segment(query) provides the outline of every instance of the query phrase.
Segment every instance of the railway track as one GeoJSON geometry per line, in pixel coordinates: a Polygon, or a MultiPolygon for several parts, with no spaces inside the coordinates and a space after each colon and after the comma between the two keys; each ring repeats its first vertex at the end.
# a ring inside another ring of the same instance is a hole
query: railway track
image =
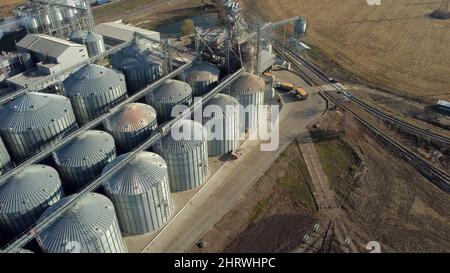
{"type": "MultiPolygon", "coordinates": [[[[450,193],[450,176],[445,172],[436,167],[401,144],[371,124],[357,113],[351,109],[341,101],[323,89],[318,93],[331,101],[344,110],[352,113],[356,120],[372,132],[377,138],[398,155],[445,192],[450,193]]],[[[441,136],[415,126],[391,116],[369,105],[363,101],[351,95],[347,95],[347,97],[368,112],[384,120],[386,120],[398,126],[406,129],[414,134],[447,144],[450,144],[450,138],[441,136]]],[[[323,84],[330,84],[328,76],[316,66],[303,57],[299,56],[290,50],[285,48],[284,54],[291,62],[294,67],[301,75],[305,75],[304,81],[311,86],[319,86],[323,84]],[[320,81],[313,78],[318,77],[320,81]]],[[[273,45],[276,51],[284,50],[282,45],[277,41],[273,39],[273,45]]],[[[337,91],[346,91],[346,89],[337,83],[330,83],[337,91]]]]}
{"type": "MultiPolygon", "coordinates": [[[[348,94],[347,97],[353,102],[369,113],[381,119],[389,122],[418,136],[447,145],[450,145],[450,137],[443,136],[413,125],[409,123],[390,115],[372,106],[355,96],[349,94],[347,89],[341,85],[336,83],[330,83],[337,91],[344,91],[348,94]]],[[[289,49],[285,49],[285,55],[288,55],[292,59],[299,63],[294,65],[297,70],[301,70],[301,66],[305,67],[317,76],[322,82],[319,82],[303,71],[301,74],[306,75],[305,81],[306,81],[308,85],[313,86],[329,83],[329,77],[319,68],[303,57],[297,55],[289,49]]],[[[281,44],[277,41],[274,41],[274,46],[277,51],[282,50],[281,44]]]]}

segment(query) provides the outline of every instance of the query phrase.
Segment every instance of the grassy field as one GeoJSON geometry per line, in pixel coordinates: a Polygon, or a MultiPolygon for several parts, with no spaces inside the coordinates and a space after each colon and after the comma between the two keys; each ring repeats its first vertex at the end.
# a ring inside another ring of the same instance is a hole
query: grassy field
{"type": "Polygon", "coordinates": [[[252,0],[244,0],[247,10],[252,14],[260,12],[257,16],[263,16],[267,19],[276,20],[297,15],[305,15],[309,21],[309,42],[318,48],[346,70],[372,83],[376,86],[385,87],[397,93],[409,96],[421,96],[423,100],[433,101],[438,98],[450,99],[450,46],[450,20],[445,21],[432,19],[427,16],[438,6],[440,1],[414,0],[382,0],[382,6],[368,6],[365,0],[314,0],[268,0],[264,1],[252,0]]]}
{"type": "Polygon", "coordinates": [[[1,0],[0,3],[0,18],[2,18],[7,17],[12,15],[11,10],[12,9],[16,6],[18,5],[27,2],[24,0],[1,0]]]}

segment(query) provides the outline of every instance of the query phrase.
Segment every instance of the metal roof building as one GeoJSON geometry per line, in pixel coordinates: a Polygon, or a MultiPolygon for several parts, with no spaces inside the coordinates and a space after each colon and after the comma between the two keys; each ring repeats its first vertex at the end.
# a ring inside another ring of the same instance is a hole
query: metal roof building
{"type": "Polygon", "coordinates": [[[153,31],[140,28],[131,25],[123,24],[121,20],[116,21],[102,23],[96,26],[96,33],[103,35],[105,43],[110,46],[114,46],[121,43],[131,41],[134,37],[135,32],[146,36],[158,41],[160,40],[160,33],[153,31]]]}
{"type": "Polygon", "coordinates": [[[89,58],[86,46],[44,34],[29,34],[16,44],[16,46],[19,52],[29,52],[37,60],[43,62],[43,68],[45,71],[46,63],[58,64],[57,70],[48,70],[50,74],[69,67],[83,60],[87,60],[89,58]]]}

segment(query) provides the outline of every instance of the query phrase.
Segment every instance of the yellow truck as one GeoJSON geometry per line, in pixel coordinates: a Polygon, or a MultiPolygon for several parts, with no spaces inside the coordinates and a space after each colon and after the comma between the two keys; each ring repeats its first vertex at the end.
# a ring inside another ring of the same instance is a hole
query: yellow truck
{"type": "Polygon", "coordinates": [[[278,82],[276,87],[277,87],[284,90],[289,91],[291,91],[295,89],[295,85],[291,84],[293,83],[285,82],[278,82]]]}
{"type": "Polygon", "coordinates": [[[302,100],[306,100],[308,96],[308,94],[305,89],[302,88],[302,87],[298,87],[294,90],[296,91],[296,95],[302,100]]]}

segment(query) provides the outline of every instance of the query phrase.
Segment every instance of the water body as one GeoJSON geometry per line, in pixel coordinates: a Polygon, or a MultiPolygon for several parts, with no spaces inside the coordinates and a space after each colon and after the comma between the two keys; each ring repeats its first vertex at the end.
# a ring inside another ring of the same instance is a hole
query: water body
{"type": "MultiPolygon", "coordinates": [[[[182,36],[181,31],[181,25],[184,20],[182,20],[166,25],[155,28],[157,29],[155,30],[161,33],[161,38],[165,39],[166,38],[170,38],[182,36]]],[[[217,26],[218,20],[217,13],[211,13],[203,15],[202,15],[189,18],[189,19],[193,20],[194,24],[196,27],[207,28],[211,28],[217,26]]]]}

